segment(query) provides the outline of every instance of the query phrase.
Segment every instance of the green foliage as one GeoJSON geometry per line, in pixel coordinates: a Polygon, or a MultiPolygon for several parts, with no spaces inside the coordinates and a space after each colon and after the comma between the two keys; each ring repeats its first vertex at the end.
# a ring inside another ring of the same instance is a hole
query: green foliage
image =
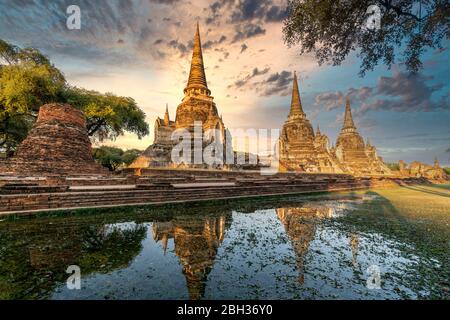
{"type": "Polygon", "coordinates": [[[393,1],[354,0],[346,1],[325,0],[321,1],[311,0],[291,0],[289,4],[288,15],[283,29],[284,39],[288,45],[295,45],[300,44],[300,54],[314,52],[319,64],[330,62],[334,65],[340,65],[351,51],[357,50],[359,56],[362,60],[360,75],[364,75],[366,71],[373,70],[376,65],[381,62],[390,67],[393,63],[403,62],[409,71],[416,72],[422,68],[421,56],[428,48],[437,49],[443,49],[442,43],[450,37],[448,26],[448,21],[450,13],[450,6],[447,0],[423,1],[397,0],[393,1]],[[376,4],[381,10],[381,24],[379,29],[369,29],[364,27],[369,16],[366,12],[370,5],[376,4]],[[396,58],[400,52],[403,58],[396,58]]]}
{"type": "Polygon", "coordinates": [[[142,152],[141,150],[135,149],[130,149],[126,151],[125,151],[123,155],[122,156],[123,163],[127,166],[131,164],[142,152]]]}
{"type": "Polygon", "coordinates": [[[145,121],[145,114],[137,105],[133,98],[125,97],[118,97],[111,93],[103,94],[96,92],[74,87],[70,87],[65,90],[64,95],[65,101],[69,104],[79,109],[83,110],[87,118],[87,126],[88,134],[101,141],[108,139],[114,139],[119,136],[124,134],[124,131],[135,133],[140,139],[149,133],[149,129],[148,125],[145,121]]]}
{"type": "Polygon", "coordinates": [[[20,49],[5,42],[0,39],[0,61],[4,61],[4,64],[0,64],[0,149],[8,151],[13,150],[26,136],[35,119],[40,106],[47,103],[59,100],[65,84],[65,79],[62,73],[52,65],[46,57],[36,50],[30,48],[20,49]]]}
{"type": "Polygon", "coordinates": [[[37,116],[40,107],[47,103],[68,103],[84,112],[86,116],[88,133],[94,140],[102,141],[106,139],[115,139],[126,131],[136,134],[140,139],[149,133],[149,128],[145,120],[145,113],[140,109],[132,98],[116,96],[110,93],[105,94],[69,86],[63,75],[56,67],[52,65],[49,59],[37,50],[32,48],[19,48],[0,39],[0,150],[13,151],[26,136],[37,116]]]}
{"type": "Polygon", "coordinates": [[[94,157],[98,163],[107,168],[111,171],[114,171],[123,166],[128,166],[140,155],[141,151],[136,149],[132,149],[125,151],[119,148],[114,147],[102,146],[102,147],[93,149],[93,153],[94,157]]]}
{"type": "Polygon", "coordinates": [[[446,174],[449,175],[450,175],[450,167],[444,167],[443,169],[446,174]]]}
{"type": "Polygon", "coordinates": [[[389,167],[388,168],[394,171],[399,171],[400,169],[400,167],[398,163],[387,163],[385,164],[389,167]]]}

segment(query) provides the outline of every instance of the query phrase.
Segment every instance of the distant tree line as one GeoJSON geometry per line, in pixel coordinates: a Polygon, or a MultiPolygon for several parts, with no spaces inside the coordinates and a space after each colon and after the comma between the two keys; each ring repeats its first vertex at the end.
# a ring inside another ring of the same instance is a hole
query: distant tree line
{"type": "Polygon", "coordinates": [[[133,149],[127,150],[125,151],[117,147],[101,146],[101,147],[93,149],[93,155],[97,163],[98,163],[105,167],[111,171],[115,171],[121,168],[126,167],[132,163],[141,153],[141,150],[133,149]]]}
{"type": "Polygon", "coordinates": [[[398,171],[400,170],[399,163],[386,163],[386,164],[390,170],[391,169],[393,171],[398,171]]]}
{"type": "Polygon", "coordinates": [[[124,134],[125,131],[133,133],[141,138],[149,133],[149,128],[145,120],[145,113],[141,110],[133,99],[129,97],[122,97],[109,93],[104,94],[72,86],[67,83],[63,73],[54,66],[47,57],[38,50],[33,48],[21,48],[0,39],[0,150],[9,154],[14,151],[20,142],[26,137],[29,130],[35,121],[41,106],[48,103],[67,103],[83,111],[87,118],[87,128],[89,136],[94,140],[101,141],[112,139],[124,134]]]}

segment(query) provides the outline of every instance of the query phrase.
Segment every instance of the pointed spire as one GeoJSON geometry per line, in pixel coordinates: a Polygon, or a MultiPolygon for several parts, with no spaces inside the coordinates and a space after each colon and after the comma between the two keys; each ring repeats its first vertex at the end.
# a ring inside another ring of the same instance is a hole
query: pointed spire
{"type": "Polygon", "coordinates": [[[351,111],[350,101],[348,98],[346,101],[346,107],[345,112],[343,129],[356,129],[355,125],[354,124],[351,111]]]}
{"type": "Polygon", "coordinates": [[[164,117],[164,123],[165,125],[169,125],[170,123],[170,119],[168,109],[168,105],[166,102],[166,109],[164,117]]]}
{"type": "Polygon", "coordinates": [[[204,67],[200,34],[199,28],[199,24],[197,21],[197,26],[195,35],[194,40],[194,44],[189,77],[187,85],[185,89],[185,93],[189,89],[206,89],[209,95],[210,94],[208,89],[207,84],[204,67]]]}
{"type": "Polygon", "coordinates": [[[292,94],[291,105],[290,116],[297,115],[305,116],[305,115],[302,108],[299,91],[297,77],[295,70],[294,72],[293,89],[292,94]]]}
{"type": "Polygon", "coordinates": [[[318,126],[317,124],[316,135],[321,135],[319,124],[318,126]]]}
{"type": "Polygon", "coordinates": [[[369,138],[367,138],[366,147],[371,147],[371,144],[369,138]]]}
{"type": "Polygon", "coordinates": [[[435,168],[440,168],[440,164],[439,161],[437,157],[435,157],[434,164],[435,168]]]}

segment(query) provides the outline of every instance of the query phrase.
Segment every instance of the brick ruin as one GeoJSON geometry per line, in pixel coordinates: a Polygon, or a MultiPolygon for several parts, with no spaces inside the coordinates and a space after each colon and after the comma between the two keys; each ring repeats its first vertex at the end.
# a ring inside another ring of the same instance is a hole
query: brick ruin
{"type": "Polygon", "coordinates": [[[82,111],[74,108],[67,104],[48,104],[41,107],[36,122],[30,131],[26,139],[20,144],[15,155],[11,159],[0,165],[0,173],[25,176],[66,175],[95,174],[107,174],[106,170],[96,163],[93,157],[91,143],[88,136],[86,126],[86,120],[82,111]]]}
{"type": "Polygon", "coordinates": [[[325,134],[321,133],[318,126],[315,132],[302,107],[296,74],[294,73],[293,87],[290,112],[288,118],[283,126],[279,140],[279,150],[280,171],[323,173],[344,173],[359,176],[388,175],[392,175],[392,172],[378,155],[375,147],[371,145],[369,141],[365,144],[362,137],[358,132],[352,118],[351,109],[349,100],[347,100],[343,126],[336,142],[336,147],[330,147],[329,139],[325,134]]]}

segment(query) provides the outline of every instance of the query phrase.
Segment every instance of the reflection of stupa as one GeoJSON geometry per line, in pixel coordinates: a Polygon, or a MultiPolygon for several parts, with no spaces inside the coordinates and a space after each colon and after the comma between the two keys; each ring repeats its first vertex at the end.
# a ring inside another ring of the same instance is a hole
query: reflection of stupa
{"type": "Polygon", "coordinates": [[[293,249],[297,257],[297,265],[299,272],[299,280],[300,284],[304,284],[304,276],[305,270],[304,268],[305,256],[308,250],[310,243],[315,238],[316,226],[318,220],[325,219],[331,217],[332,209],[325,207],[301,207],[299,208],[280,208],[276,209],[277,215],[284,226],[287,233],[291,241],[293,249]]]}
{"type": "Polygon", "coordinates": [[[357,259],[358,255],[359,241],[359,235],[354,233],[353,232],[350,236],[349,242],[352,254],[352,264],[354,268],[358,268],[359,265],[357,259]]]}
{"type": "Polygon", "coordinates": [[[157,241],[162,240],[164,250],[166,250],[169,239],[174,238],[174,244],[175,252],[183,266],[183,273],[186,277],[187,287],[190,298],[194,300],[201,299],[204,295],[207,277],[213,265],[217,250],[224,238],[225,232],[229,225],[230,220],[228,216],[221,216],[219,217],[193,218],[178,218],[169,222],[155,222],[153,225],[153,238],[157,241]]]}

